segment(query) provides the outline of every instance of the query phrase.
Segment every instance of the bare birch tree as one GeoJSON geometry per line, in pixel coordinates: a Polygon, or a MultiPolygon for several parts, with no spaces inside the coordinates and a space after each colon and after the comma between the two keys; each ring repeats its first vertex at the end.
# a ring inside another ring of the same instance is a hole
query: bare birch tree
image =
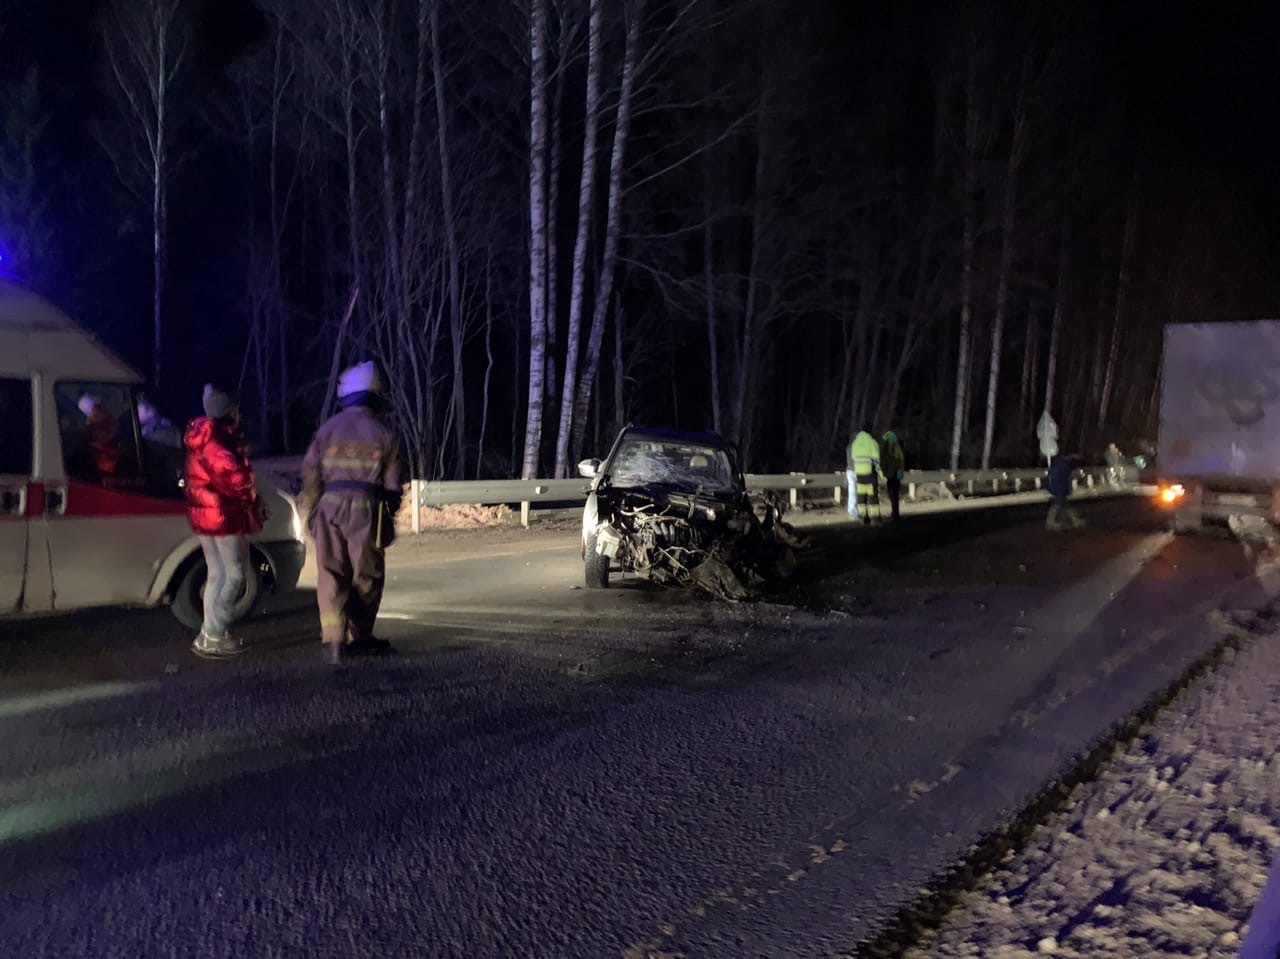
{"type": "Polygon", "coordinates": [[[547,212],[546,203],[547,153],[547,0],[531,0],[529,19],[530,108],[529,119],[529,296],[530,340],[528,397],[522,475],[524,479],[536,479],[539,466],[543,424],[544,381],[546,364],[546,319],[545,315],[547,274],[547,212]]]}
{"type": "Polygon", "coordinates": [[[141,141],[127,170],[117,157],[117,167],[128,184],[141,176],[148,185],[152,235],[153,327],[153,380],[158,385],[161,380],[163,361],[163,312],[167,246],[168,188],[175,164],[171,154],[174,121],[172,113],[174,90],[187,51],[185,0],[116,0],[109,10],[105,33],[105,46],[115,86],[135,137],[141,141]]]}
{"type": "Polygon", "coordinates": [[[1097,423],[1099,431],[1105,427],[1109,411],[1120,344],[1122,325],[1125,316],[1130,285],[1131,258],[1136,228],[1139,197],[1139,168],[1135,162],[1135,167],[1126,208],[1121,251],[1115,286],[1115,299],[1105,367],[1102,378],[1097,423]]]}
{"type": "Polygon", "coordinates": [[[1069,229],[1065,224],[1060,231],[1056,289],[1048,352],[1043,411],[1053,410],[1059,355],[1059,348],[1067,291],[1069,244],[1069,229]]]}
{"type": "Polygon", "coordinates": [[[645,0],[634,0],[625,6],[627,17],[625,46],[610,161],[603,252],[596,283],[595,299],[586,352],[586,365],[578,383],[573,409],[571,447],[575,455],[581,450],[591,398],[599,368],[604,331],[613,295],[614,274],[617,266],[627,144],[630,130],[645,0]]]}
{"type": "Polygon", "coordinates": [[[594,213],[596,157],[601,94],[602,0],[589,0],[588,35],[588,55],[585,100],[585,122],[576,232],[573,256],[567,333],[565,343],[559,426],[555,454],[555,476],[568,476],[568,461],[576,403],[582,318],[585,295],[588,246],[594,213]]]}
{"type": "Polygon", "coordinates": [[[1026,142],[1027,115],[1025,103],[1026,82],[1025,75],[1019,87],[1015,105],[1003,196],[1003,213],[1001,229],[1001,250],[992,333],[981,466],[983,470],[989,469],[995,429],[1005,321],[1008,306],[1010,274],[1013,261],[1017,184],[1026,142]]]}
{"type": "Polygon", "coordinates": [[[455,448],[455,477],[460,478],[466,475],[466,408],[464,346],[466,328],[461,285],[461,260],[450,150],[450,125],[445,93],[446,73],[443,64],[439,9],[441,0],[422,0],[423,7],[430,5],[429,21],[436,114],[436,136],[441,196],[441,227],[445,241],[448,269],[448,295],[452,369],[451,389],[455,448]]]}

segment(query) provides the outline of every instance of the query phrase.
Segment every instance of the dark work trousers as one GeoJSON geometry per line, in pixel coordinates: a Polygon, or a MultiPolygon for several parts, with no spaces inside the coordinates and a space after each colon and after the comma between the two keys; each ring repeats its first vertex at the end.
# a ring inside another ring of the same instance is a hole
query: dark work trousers
{"type": "Polygon", "coordinates": [[[891,506],[891,515],[893,521],[897,521],[900,516],[900,502],[902,482],[901,479],[895,476],[890,476],[886,482],[887,491],[891,506]]]}

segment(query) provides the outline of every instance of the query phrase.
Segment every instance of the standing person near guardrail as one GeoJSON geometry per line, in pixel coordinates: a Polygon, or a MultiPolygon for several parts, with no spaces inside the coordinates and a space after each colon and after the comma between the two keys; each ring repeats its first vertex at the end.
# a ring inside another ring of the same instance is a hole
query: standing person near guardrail
{"type": "Polygon", "coordinates": [[[301,500],[315,544],[317,568],[317,600],[326,661],[338,666],[349,652],[388,652],[391,644],[374,636],[374,627],[382,598],[385,579],[385,550],[395,538],[394,519],[401,502],[401,465],[394,435],[386,422],[388,385],[382,370],[371,360],[344,371],[339,378],[338,397],[341,410],[319,427],[302,462],[303,488],[301,500]]]}
{"type": "Polygon", "coordinates": [[[1046,488],[1052,498],[1046,521],[1046,529],[1055,532],[1067,528],[1078,528],[1084,525],[1084,521],[1069,507],[1069,501],[1072,491],[1072,475],[1074,459],[1071,455],[1059,452],[1054,455],[1050,461],[1046,479],[1046,488]]]}
{"type": "Polygon", "coordinates": [[[905,451],[896,433],[890,429],[883,436],[880,444],[881,456],[881,470],[886,480],[886,489],[890,500],[892,521],[897,522],[900,517],[900,506],[901,488],[905,471],[905,451]]]}
{"type": "Polygon", "coordinates": [[[857,498],[856,511],[866,524],[873,523],[873,508],[875,520],[880,518],[880,508],[878,495],[879,481],[882,477],[880,447],[873,434],[871,423],[865,423],[861,431],[854,437],[849,450],[849,468],[855,476],[857,498]]]}

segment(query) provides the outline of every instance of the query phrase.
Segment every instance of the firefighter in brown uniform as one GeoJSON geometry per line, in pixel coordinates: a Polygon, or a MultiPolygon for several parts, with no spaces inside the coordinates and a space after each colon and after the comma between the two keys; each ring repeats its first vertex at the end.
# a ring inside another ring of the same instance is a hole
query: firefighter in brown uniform
{"type": "Polygon", "coordinates": [[[401,501],[401,466],[393,433],[385,421],[387,383],[380,368],[371,360],[348,369],[340,376],[338,394],[341,410],[319,427],[304,458],[302,503],[315,545],[317,568],[317,596],[322,636],[327,661],[338,665],[348,652],[376,652],[390,650],[390,644],[375,637],[373,631],[383,592],[385,576],[385,549],[394,538],[394,518],[401,501]]]}

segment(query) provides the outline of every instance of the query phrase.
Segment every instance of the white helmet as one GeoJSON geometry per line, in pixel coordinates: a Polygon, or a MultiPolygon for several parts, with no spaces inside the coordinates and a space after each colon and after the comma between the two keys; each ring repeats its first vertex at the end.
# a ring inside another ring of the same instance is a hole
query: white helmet
{"type": "Polygon", "coordinates": [[[339,376],[337,395],[341,398],[361,393],[385,393],[387,389],[386,379],[379,365],[374,361],[370,360],[348,368],[339,376]]]}

